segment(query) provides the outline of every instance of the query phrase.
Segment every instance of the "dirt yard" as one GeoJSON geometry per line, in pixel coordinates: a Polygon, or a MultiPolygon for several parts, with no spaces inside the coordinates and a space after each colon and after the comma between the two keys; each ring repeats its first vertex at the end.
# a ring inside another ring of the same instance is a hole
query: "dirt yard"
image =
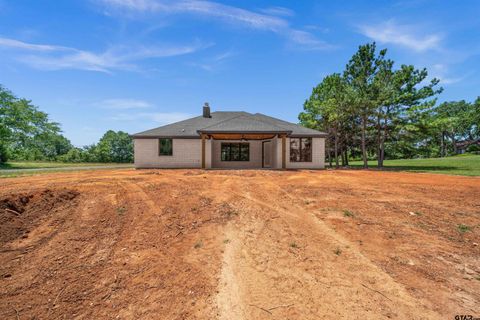
{"type": "Polygon", "coordinates": [[[0,179],[0,319],[337,319],[454,319],[455,314],[471,314],[480,318],[480,179],[454,176],[370,171],[246,171],[136,170],[128,169],[47,174],[22,178],[0,179]]]}

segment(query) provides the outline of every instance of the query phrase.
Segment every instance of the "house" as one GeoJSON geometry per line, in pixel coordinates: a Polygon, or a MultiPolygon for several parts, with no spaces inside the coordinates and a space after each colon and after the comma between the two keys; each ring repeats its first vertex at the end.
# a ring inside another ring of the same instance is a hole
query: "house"
{"type": "Polygon", "coordinates": [[[136,168],[269,168],[286,169],[293,168],[316,169],[324,168],[325,156],[325,133],[264,115],[259,113],[253,114],[245,112],[211,112],[207,102],[203,108],[203,115],[157,128],[134,134],[134,160],[136,168]]]}
{"type": "Polygon", "coordinates": [[[480,139],[475,139],[477,140],[472,139],[470,140],[459,141],[455,142],[455,150],[457,154],[463,154],[467,152],[467,150],[480,150],[480,139]]]}

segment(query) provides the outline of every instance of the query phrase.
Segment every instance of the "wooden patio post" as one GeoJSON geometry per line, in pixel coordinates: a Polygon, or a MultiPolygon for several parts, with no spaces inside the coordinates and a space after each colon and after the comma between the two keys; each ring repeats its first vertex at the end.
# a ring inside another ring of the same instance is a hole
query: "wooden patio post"
{"type": "Polygon", "coordinates": [[[286,135],[282,135],[282,169],[286,169],[286,135]]]}
{"type": "Polygon", "coordinates": [[[201,163],[201,168],[204,169],[205,169],[206,165],[205,156],[206,151],[205,140],[205,135],[203,134],[201,134],[202,146],[201,163]]]}

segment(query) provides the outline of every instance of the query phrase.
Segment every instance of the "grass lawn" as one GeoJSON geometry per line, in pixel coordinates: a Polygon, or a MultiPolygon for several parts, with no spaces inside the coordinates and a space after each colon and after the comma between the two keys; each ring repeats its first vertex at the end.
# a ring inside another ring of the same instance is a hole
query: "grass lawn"
{"type": "MultiPolygon", "coordinates": [[[[437,173],[470,176],[480,176],[480,155],[459,155],[454,157],[439,158],[413,159],[385,160],[384,165],[386,170],[392,170],[416,172],[420,172],[437,173]]],[[[359,168],[363,167],[363,161],[353,161],[349,164],[354,168],[359,168]]],[[[370,168],[377,168],[377,161],[369,161],[370,168]]]]}
{"type": "Polygon", "coordinates": [[[16,177],[21,176],[43,173],[48,173],[66,171],[89,169],[110,169],[133,168],[133,164],[123,163],[74,163],[52,162],[26,162],[20,161],[22,162],[8,162],[0,165],[0,178],[16,177]]]}
{"type": "Polygon", "coordinates": [[[120,163],[74,163],[52,162],[37,162],[33,161],[27,162],[29,161],[21,161],[17,162],[8,162],[0,165],[0,170],[4,170],[32,169],[57,168],[74,167],[78,167],[115,166],[117,165],[122,166],[133,166],[133,164],[120,163]]]}

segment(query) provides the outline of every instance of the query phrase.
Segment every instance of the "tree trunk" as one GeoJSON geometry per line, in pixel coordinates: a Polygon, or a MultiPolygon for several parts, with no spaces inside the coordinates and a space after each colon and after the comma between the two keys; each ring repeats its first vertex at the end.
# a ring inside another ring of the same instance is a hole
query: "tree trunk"
{"type": "Polygon", "coordinates": [[[366,127],[367,117],[368,116],[364,115],[362,117],[362,129],[361,136],[362,142],[361,140],[362,153],[362,157],[365,169],[368,168],[368,163],[366,145],[366,127]]]}
{"type": "Polygon", "coordinates": [[[387,126],[390,109],[390,106],[387,106],[386,110],[383,121],[384,119],[383,126],[380,119],[379,122],[379,138],[378,153],[377,158],[378,156],[378,166],[379,168],[383,167],[384,163],[385,155],[385,144],[387,137],[387,126]]]}
{"type": "Polygon", "coordinates": [[[345,166],[348,166],[349,165],[348,160],[348,150],[349,142],[348,135],[349,134],[345,133],[344,141],[345,141],[344,145],[345,161],[345,166]]]}
{"type": "Polygon", "coordinates": [[[383,167],[384,165],[385,149],[384,142],[383,140],[380,148],[380,161],[378,165],[379,167],[383,167]]]}
{"type": "Polygon", "coordinates": [[[441,157],[445,157],[445,133],[443,130],[441,134],[441,138],[440,155],[441,157]]]}
{"type": "Polygon", "coordinates": [[[380,141],[379,146],[378,165],[379,168],[383,167],[384,163],[385,153],[385,144],[387,132],[386,129],[386,125],[385,125],[382,131],[383,132],[380,141]]]}
{"type": "Polygon", "coordinates": [[[452,139],[454,154],[457,154],[457,147],[455,137],[455,135],[452,135],[452,139]]]}
{"type": "Polygon", "coordinates": [[[382,132],[381,119],[380,114],[380,110],[379,108],[377,119],[377,167],[382,167],[383,163],[381,157],[381,148],[382,132]]]}
{"type": "Polygon", "coordinates": [[[334,146],[335,150],[334,149],[335,157],[335,164],[337,169],[339,168],[338,151],[338,135],[336,131],[335,132],[335,148],[334,146]]]}
{"type": "Polygon", "coordinates": [[[328,146],[328,153],[327,151],[328,157],[329,166],[331,169],[332,165],[331,152],[330,146],[328,146]]]}

